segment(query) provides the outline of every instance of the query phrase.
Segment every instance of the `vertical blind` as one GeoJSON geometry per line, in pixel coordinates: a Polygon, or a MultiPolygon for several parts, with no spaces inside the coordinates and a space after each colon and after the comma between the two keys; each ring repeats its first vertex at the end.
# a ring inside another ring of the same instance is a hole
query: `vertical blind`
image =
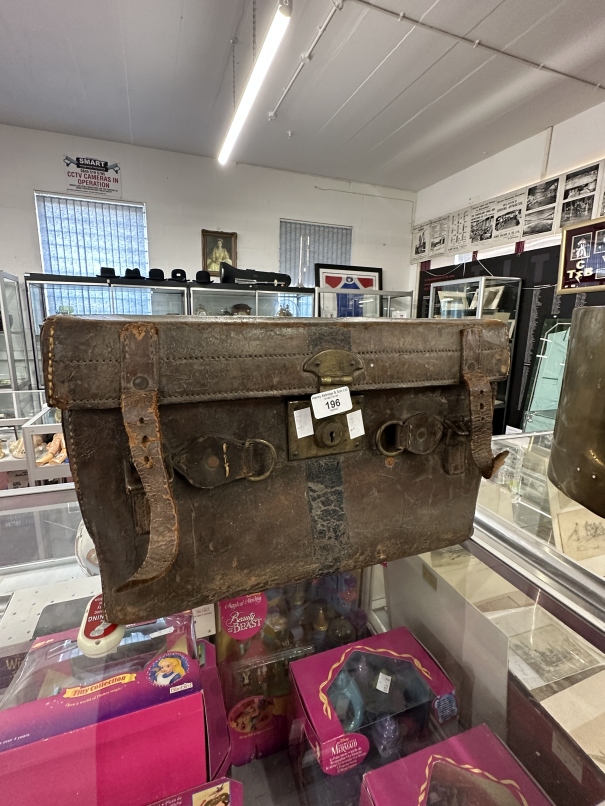
{"type": "MultiPolygon", "coordinates": [[[[101,266],[114,267],[118,276],[123,275],[126,268],[138,267],[144,277],[148,272],[148,257],[146,215],[144,205],[107,202],[36,193],[36,207],[40,238],[43,272],[52,274],[94,276],[99,275],[101,266]]],[[[47,286],[45,291],[48,313],[71,312],[77,314],[111,313],[111,300],[107,286],[73,286],[65,284],[47,286]]],[[[115,295],[116,313],[151,314],[151,289],[128,288],[115,295]]]]}
{"type": "Polygon", "coordinates": [[[352,227],[336,226],[281,219],[280,224],[280,271],[290,275],[292,279],[292,284],[310,287],[315,286],[315,263],[324,263],[350,265],[351,257],[352,227]]]}

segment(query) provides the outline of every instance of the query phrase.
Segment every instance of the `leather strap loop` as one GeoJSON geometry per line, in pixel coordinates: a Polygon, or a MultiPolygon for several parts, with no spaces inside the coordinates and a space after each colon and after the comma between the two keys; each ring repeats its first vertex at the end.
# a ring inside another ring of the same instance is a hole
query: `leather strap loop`
{"type": "Polygon", "coordinates": [[[505,451],[494,457],[491,449],[493,412],[494,410],[493,391],[489,380],[481,371],[482,328],[478,327],[463,328],[461,333],[462,345],[461,355],[462,359],[461,374],[469,393],[469,402],[471,422],[471,451],[474,462],[484,478],[489,479],[501,466],[509,452],[505,451]]]}
{"type": "Polygon", "coordinates": [[[277,454],[272,444],[262,439],[249,439],[244,442],[233,438],[219,435],[210,435],[203,437],[199,437],[190,443],[173,458],[173,467],[192,485],[200,489],[211,489],[241,479],[245,479],[252,482],[264,480],[272,473],[277,463],[277,454]],[[258,456],[254,448],[258,445],[267,456],[258,456]]]}
{"type": "Polygon", "coordinates": [[[124,424],[128,438],[132,459],[141,481],[149,505],[150,519],[149,541],[146,556],[141,566],[130,579],[120,587],[120,592],[162,577],[171,567],[177,556],[179,540],[178,518],[162,447],[158,405],[158,334],[155,324],[138,322],[125,325],[120,332],[122,375],[121,406],[124,424]]]}

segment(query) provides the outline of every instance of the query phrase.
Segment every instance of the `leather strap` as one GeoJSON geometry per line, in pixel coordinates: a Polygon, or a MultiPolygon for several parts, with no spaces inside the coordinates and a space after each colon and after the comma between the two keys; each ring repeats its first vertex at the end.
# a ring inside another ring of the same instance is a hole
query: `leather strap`
{"type": "Polygon", "coordinates": [[[120,332],[122,377],[121,382],[121,409],[134,465],[140,477],[150,510],[150,532],[146,557],[138,570],[119,590],[123,591],[163,576],[173,564],[178,552],[179,534],[178,517],[163,454],[158,407],[158,333],[155,324],[138,322],[125,325],[120,332]]]}
{"type": "Polygon", "coordinates": [[[489,380],[480,370],[481,365],[482,331],[481,327],[469,327],[462,330],[462,347],[461,354],[462,362],[461,373],[468,390],[471,421],[471,451],[474,462],[484,478],[488,479],[499,469],[508,454],[507,450],[494,457],[491,448],[493,410],[493,391],[489,380]]]}

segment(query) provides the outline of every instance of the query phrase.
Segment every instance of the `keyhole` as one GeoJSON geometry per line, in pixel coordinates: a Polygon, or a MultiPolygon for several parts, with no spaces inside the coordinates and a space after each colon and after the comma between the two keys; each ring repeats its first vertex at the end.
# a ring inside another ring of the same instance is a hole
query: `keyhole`
{"type": "Polygon", "coordinates": [[[331,430],[329,434],[329,439],[332,445],[333,444],[334,444],[336,440],[336,435],[335,431],[331,430]]]}

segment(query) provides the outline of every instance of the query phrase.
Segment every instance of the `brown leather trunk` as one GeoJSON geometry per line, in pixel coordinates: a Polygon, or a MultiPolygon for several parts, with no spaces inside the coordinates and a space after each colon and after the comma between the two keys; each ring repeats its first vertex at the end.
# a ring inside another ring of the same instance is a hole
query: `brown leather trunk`
{"type": "Polygon", "coordinates": [[[85,523],[97,547],[108,618],[121,623],[153,618],[220,599],[452,545],[470,537],[480,476],[490,477],[495,465],[490,446],[494,383],[507,377],[509,362],[507,330],[501,322],[278,319],[167,317],[55,317],[46,320],[42,336],[48,404],[62,409],[71,467],[85,523]],[[310,396],[342,387],[350,389],[353,410],[317,419],[303,412],[314,433],[298,437],[294,412],[311,408],[310,396]],[[360,411],[365,433],[356,437],[347,414],[360,411]]]}

